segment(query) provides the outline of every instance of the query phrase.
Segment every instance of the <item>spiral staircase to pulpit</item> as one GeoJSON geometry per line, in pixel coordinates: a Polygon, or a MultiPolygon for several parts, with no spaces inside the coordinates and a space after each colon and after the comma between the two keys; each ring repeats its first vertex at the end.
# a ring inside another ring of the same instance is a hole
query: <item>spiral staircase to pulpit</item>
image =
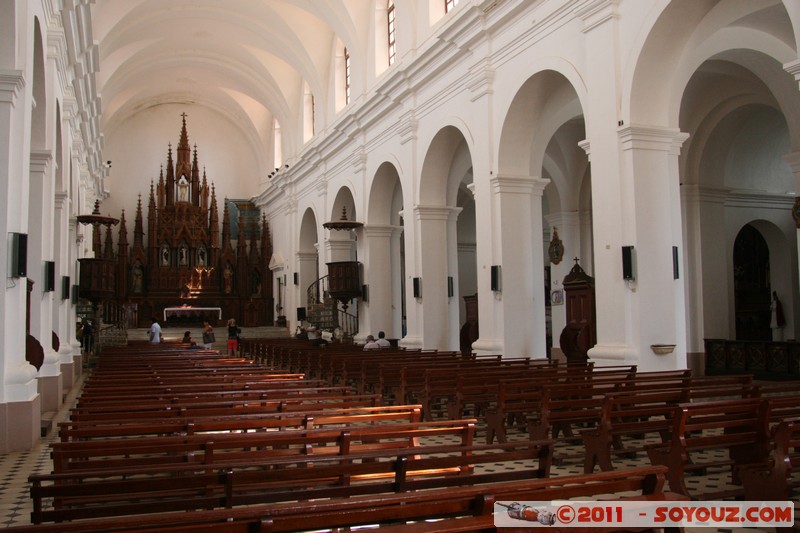
{"type": "Polygon", "coordinates": [[[307,320],[313,324],[319,329],[333,332],[339,329],[341,333],[341,340],[350,340],[358,331],[358,305],[352,306],[355,312],[350,311],[352,300],[362,297],[361,282],[361,264],[356,261],[327,263],[328,275],[321,277],[309,286],[307,293],[307,320]]]}

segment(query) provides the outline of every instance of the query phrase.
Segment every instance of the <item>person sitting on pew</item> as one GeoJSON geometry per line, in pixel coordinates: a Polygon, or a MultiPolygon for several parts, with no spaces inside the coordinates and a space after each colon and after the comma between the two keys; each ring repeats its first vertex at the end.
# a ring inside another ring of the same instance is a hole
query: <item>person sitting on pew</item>
{"type": "Polygon", "coordinates": [[[322,338],[321,333],[313,323],[306,328],[306,333],[311,345],[314,346],[324,346],[328,344],[328,341],[322,338]]]}
{"type": "Polygon", "coordinates": [[[383,331],[379,331],[378,335],[378,339],[375,341],[380,348],[387,348],[391,347],[391,345],[390,341],[385,338],[385,332],[383,331]]]}
{"type": "Polygon", "coordinates": [[[189,344],[189,348],[192,349],[199,349],[195,341],[192,340],[191,336],[190,331],[185,331],[183,337],[181,341],[182,343],[189,344]]]}
{"type": "Polygon", "coordinates": [[[368,335],[366,339],[366,342],[363,349],[366,350],[377,350],[381,348],[381,347],[375,340],[374,336],[370,335],[368,335]]]}

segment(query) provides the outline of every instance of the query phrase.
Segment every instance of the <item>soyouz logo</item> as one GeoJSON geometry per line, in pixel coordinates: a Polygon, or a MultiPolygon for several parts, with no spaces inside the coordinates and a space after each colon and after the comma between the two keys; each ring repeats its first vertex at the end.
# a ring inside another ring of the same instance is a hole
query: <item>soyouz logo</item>
{"type": "Polygon", "coordinates": [[[546,527],[553,526],[598,527],[618,526],[623,527],[708,527],[712,528],[727,527],[786,527],[794,525],[794,503],[790,501],[755,501],[731,502],[727,501],[663,502],[629,500],[625,501],[566,501],[496,502],[494,508],[494,526],[499,527],[546,527]]]}

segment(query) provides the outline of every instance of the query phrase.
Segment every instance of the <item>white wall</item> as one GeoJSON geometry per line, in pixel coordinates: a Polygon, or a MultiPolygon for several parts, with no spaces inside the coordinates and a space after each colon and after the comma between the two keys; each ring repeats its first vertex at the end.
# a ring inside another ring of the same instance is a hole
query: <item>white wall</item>
{"type": "Polygon", "coordinates": [[[144,110],[129,118],[113,130],[105,132],[104,160],[112,161],[109,177],[104,182],[111,196],[101,203],[101,213],[118,217],[124,207],[131,242],[134,217],[138,193],[142,195],[143,213],[146,228],[147,207],[151,179],[157,184],[161,166],[166,165],[168,144],[172,143],[173,161],[177,158],[176,150],[181,130],[181,113],[186,113],[188,140],[193,151],[197,144],[201,180],[204,166],[209,184],[215,184],[220,218],[222,214],[224,198],[249,198],[257,194],[259,182],[256,156],[249,148],[250,144],[239,129],[227,118],[205,107],[192,105],[168,104],[144,110]]]}

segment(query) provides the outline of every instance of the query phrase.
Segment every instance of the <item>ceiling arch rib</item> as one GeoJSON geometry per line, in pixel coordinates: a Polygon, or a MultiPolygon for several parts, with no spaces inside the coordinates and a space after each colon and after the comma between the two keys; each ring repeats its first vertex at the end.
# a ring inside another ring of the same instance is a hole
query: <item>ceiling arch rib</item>
{"type": "MultiPolygon", "coordinates": [[[[276,81],[259,75],[246,65],[238,62],[226,61],[224,54],[213,57],[164,55],[160,58],[128,66],[123,74],[108,81],[109,90],[105,95],[104,125],[111,128],[123,118],[117,116],[118,110],[123,109],[134,111],[138,106],[147,105],[152,100],[161,100],[162,93],[181,94],[192,100],[218,98],[228,100],[232,91],[245,95],[251,102],[260,104],[286,126],[287,130],[293,126],[289,118],[293,112],[280,90],[276,81]],[[153,79],[165,81],[153,84],[153,79]]],[[[254,130],[269,132],[271,121],[268,125],[253,123],[254,130]]],[[[251,122],[264,113],[252,116],[246,115],[244,119],[251,122]]]]}
{"type": "Polygon", "coordinates": [[[223,3],[216,0],[133,0],[121,6],[98,2],[92,6],[97,36],[100,41],[102,68],[98,76],[98,85],[104,100],[104,126],[111,128],[137,109],[170,100],[179,102],[183,98],[196,102],[215,102],[214,108],[241,116],[252,123],[247,129],[255,133],[261,145],[271,141],[273,116],[283,128],[285,153],[294,153],[299,142],[294,117],[302,111],[302,87],[307,84],[321,109],[325,109],[331,57],[331,44],[337,36],[359,48],[368,34],[368,19],[353,21],[352,14],[364,11],[359,9],[350,10],[346,1],[272,0],[268,1],[234,0],[223,3]]]}

